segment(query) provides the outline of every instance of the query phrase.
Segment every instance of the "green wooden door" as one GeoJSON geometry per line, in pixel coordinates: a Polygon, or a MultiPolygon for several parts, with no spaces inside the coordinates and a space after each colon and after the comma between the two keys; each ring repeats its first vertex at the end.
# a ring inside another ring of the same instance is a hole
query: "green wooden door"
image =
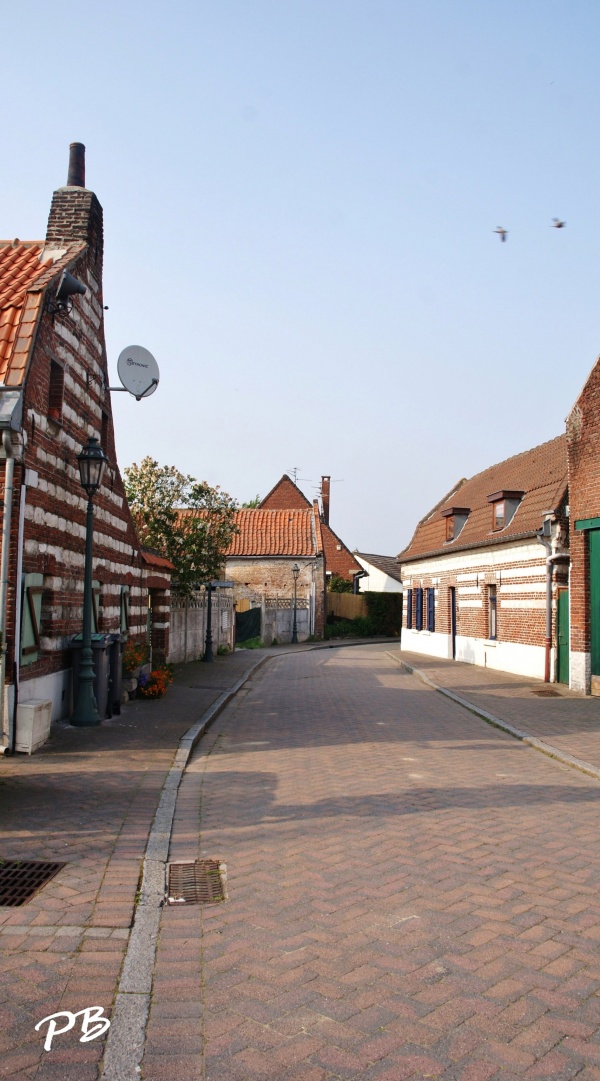
{"type": "Polygon", "coordinates": [[[591,651],[591,671],[592,675],[600,676],[600,530],[592,528],[589,532],[589,563],[590,585],[590,621],[591,651]]]}
{"type": "Polygon", "coordinates": [[[569,589],[563,588],[558,590],[557,607],[557,641],[558,645],[557,656],[557,681],[568,685],[569,681],[569,589]]]}

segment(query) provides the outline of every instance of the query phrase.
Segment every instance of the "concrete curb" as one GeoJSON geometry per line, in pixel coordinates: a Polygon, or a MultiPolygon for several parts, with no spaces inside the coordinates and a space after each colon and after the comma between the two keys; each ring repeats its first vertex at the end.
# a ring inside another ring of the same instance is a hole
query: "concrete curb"
{"type": "Polygon", "coordinates": [[[172,765],[166,778],[150,832],[143,861],[140,894],[117,991],[104,1055],[101,1081],[132,1081],[139,1073],[144,1051],[145,1035],[151,1000],[152,983],[161,913],[165,895],[165,872],[179,784],[193,748],[217,716],[243,686],[272,655],[262,656],[231,688],[221,694],[181,738],[172,765]]]}
{"type": "Polygon", "coordinates": [[[596,779],[600,781],[600,769],[516,728],[508,723],[449,690],[438,685],[423,672],[389,651],[385,651],[389,657],[411,674],[415,675],[426,685],[457,703],[489,724],[503,731],[549,757],[596,779]]]}

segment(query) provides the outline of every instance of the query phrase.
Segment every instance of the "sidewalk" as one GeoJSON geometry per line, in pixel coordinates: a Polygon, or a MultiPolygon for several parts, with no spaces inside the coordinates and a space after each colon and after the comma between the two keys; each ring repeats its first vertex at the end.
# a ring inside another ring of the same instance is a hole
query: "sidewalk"
{"type": "Polygon", "coordinates": [[[539,740],[569,756],[600,770],[600,700],[574,692],[562,684],[551,684],[465,663],[439,659],[394,648],[388,651],[390,656],[416,674],[422,674],[440,690],[450,692],[475,708],[490,714],[535,740],[539,740]]]}
{"type": "Polygon", "coordinates": [[[212,665],[194,663],[178,667],[175,680],[164,700],[131,702],[116,716],[95,728],[77,729],[64,722],[53,726],[50,741],[32,757],[20,755],[0,760],[0,796],[2,803],[2,844],[0,855],[3,859],[65,861],[66,865],[33,899],[21,907],[0,907],[0,1027],[0,1078],[55,1078],[91,1081],[97,1078],[104,1038],[81,1044],[78,1029],[56,1038],[50,1055],[43,1051],[44,1034],[33,1029],[43,1017],[64,1010],[76,1012],[95,1004],[110,1012],[130,933],[143,857],[153,818],[181,736],[223,692],[237,682],[266,651],[240,651],[226,657],[217,657],[212,665]]]}

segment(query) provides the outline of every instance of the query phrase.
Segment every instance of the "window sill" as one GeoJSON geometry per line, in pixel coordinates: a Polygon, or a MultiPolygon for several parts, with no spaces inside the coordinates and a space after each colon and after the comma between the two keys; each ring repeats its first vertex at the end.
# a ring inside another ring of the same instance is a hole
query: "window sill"
{"type": "Polygon", "coordinates": [[[494,647],[498,644],[498,640],[496,639],[488,639],[483,641],[483,643],[485,647],[494,647]]]}

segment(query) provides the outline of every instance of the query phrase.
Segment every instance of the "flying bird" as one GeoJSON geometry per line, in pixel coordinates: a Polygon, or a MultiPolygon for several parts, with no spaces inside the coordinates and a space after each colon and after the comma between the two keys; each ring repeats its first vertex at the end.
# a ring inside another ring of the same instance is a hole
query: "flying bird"
{"type": "Polygon", "coordinates": [[[566,222],[557,218],[552,218],[553,223],[552,227],[559,229],[563,228],[566,226],[566,222]]]}
{"type": "Polygon", "coordinates": [[[498,227],[493,231],[499,235],[501,242],[505,243],[508,233],[508,231],[502,227],[498,227]]]}

